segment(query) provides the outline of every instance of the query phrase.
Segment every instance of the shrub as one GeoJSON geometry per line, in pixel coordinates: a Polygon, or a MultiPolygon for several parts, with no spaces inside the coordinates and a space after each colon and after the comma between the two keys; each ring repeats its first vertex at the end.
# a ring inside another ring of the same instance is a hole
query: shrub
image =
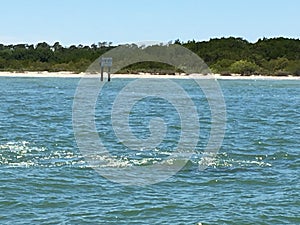
{"type": "Polygon", "coordinates": [[[254,63],[244,60],[240,60],[231,64],[231,66],[229,68],[231,73],[237,73],[243,75],[250,75],[256,73],[259,69],[259,67],[254,63]]]}

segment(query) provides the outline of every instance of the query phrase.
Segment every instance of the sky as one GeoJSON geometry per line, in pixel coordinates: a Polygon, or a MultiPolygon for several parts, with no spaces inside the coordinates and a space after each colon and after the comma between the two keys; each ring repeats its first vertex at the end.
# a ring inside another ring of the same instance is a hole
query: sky
{"type": "Polygon", "coordinates": [[[211,38],[230,37],[228,36],[241,37],[251,42],[255,42],[260,38],[280,37],[300,38],[300,21],[299,17],[300,1],[296,0],[168,0],[38,0],[0,0],[0,43],[7,44],[27,43],[34,44],[44,41],[51,44],[57,41],[66,46],[82,44],[87,45],[104,41],[113,43],[113,45],[146,41],[155,41],[166,42],[178,39],[185,42],[189,40],[203,41],[211,38]]]}

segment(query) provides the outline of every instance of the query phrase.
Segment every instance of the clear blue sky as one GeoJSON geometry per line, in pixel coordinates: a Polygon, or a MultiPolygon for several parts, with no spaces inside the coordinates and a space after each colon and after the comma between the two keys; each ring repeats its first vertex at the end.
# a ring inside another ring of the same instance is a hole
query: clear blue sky
{"type": "Polygon", "coordinates": [[[36,43],[45,41],[52,45],[56,40],[66,46],[73,44],[85,44],[89,45],[101,41],[111,41],[115,44],[128,43],[143,41],[161,41],[165,42],[179,38],[184,41],[195,39],[201,41],[216,37],[230,36],[241,37],[253,42],[262,37],[275,37],[282,36],[287,37],[300,38],[300,20],[299,16],[300,0],[105,0],[0,0],[0,43],[36,43]]]}

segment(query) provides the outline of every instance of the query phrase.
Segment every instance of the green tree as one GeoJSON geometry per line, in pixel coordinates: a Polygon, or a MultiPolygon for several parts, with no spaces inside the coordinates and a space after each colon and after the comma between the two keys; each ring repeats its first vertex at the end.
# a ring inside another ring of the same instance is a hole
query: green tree
{"type": "Polygon", "coordinates": [[[6,60],[0,57],[0,70],[3,70],[6,66],[6,60]]]}
{"type": "Polygon", "coordinates": [[[259,67],[255,64],[251,62],[244,60],[240,60],[238,61],[237,61],[232,64],[231,65],[229,69],[230,69],[230,72],[235,73],[237,73],[243,75],[249,75],[253,74],[258,71],[259,67]]]}
{"type": "MultiPolygon", "coordinates": [[[[226,38],[215,38],[208,41],[198,41],[192,40],[185,43],[177,39],[175,43],[186,47],[201,57],[207,65],[209,65],[213,72],[221,73],[234,72],[246,75],[258,72],[265,74],[299,74],[300,48],[300,39],[281,38],[261,39],[255,43],[251,43],[241,38],[231,37],[226,38]]],[[[102,42],[88,46],[83,45],[64,47],[57,41],[52,46],[45,42],[35,45],[24,44],[8,45],[0,44],[1,70],[44,70],[46,69],[56,71],[63,70],[82,71],[86,65],[94,60],[104,53],[116,46],[111,46],[111,42],[102,42]]],[[[138,72],[142,71],[146,71],[158,73],[170,73],[175,68],[168,68],[164,65],[161,65],[154,63],[143,63],[132,66],[131,69],[138,72]]],[[[158,52],[164,56],[164,49],[159,46],[153,46],[147,50],[158,52]]],[[[125,52],[119,58],[132,57],[125,52]]],[[[174,50],[174,55],[180,57],[179,53],[174,50]]],[[[166,57],[173,59],[172,54],[166,57]]]]}
{"type": "Polygon", "coordinates": [[[230,67],[234,62],[234,60],[228,59],[222,59],[220,60],[215,63],[211,65],[210,69],[211,69],[213,73],[218,73],[225,74],[229,73],[230,69],[230,67]]]}
{"type": "Polygon", "coordinates": [[[287,71],[291,74],[295,75],[296,76],[300,76],[300,60],[291,60],[290,62],[289,60],[288,66],[287,64],[286,71],[287,71]]]}

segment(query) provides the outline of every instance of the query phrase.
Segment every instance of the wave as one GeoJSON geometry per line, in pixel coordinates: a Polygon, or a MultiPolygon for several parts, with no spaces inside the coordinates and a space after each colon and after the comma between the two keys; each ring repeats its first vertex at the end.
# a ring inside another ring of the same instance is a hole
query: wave
{"type": "Polygon", "coordinates": [[[81,166],[85,164],[83,158],[77,153],[73,151],[67,150],[51,150],[45,147],[41,146],[36,146],[35,144],[25,141],[21,141],[17,142],[9,142],[0,145],[0,166],[19,167],[32,167],[36,166],[41,167],[54,167],[74,165],[81,166]]]}
{"type": "MultiPolygon", "coordinates": [[[[124,154],[108,156],[95,153],[92,157],[88,164],[79,151],[70,148],[66,149],[49,149],[43,146],[38,146],[33,143],[25,141],[21,141],[19,142],[8,142],[0,145],[0,166],[15,167],[61,167],[65,166],[78,167],[120,167],[143,166],[151,165],[161,163],[174,164],[180,162],[184,159],[180,154],[174,157],[171,151],[164,151],[160,149],[156,149],[153,151],[134,151],[134,154],[124,154]],[[93,166],[89,163],[94,161],[93,166]]],[[[272,167],[272,164],[277,160],[292,160],[297,157],[286,152],[277,152],[267,155],[252,155],[232,153],[227,153],[223,152],[219,153],[214,157],[200,152],[193,155],[189,160],[186,167],[191,167],[192,169],[196,169],[201,166],[205,166],[211,169],[218,168],[242,168],[265,167],[272,167]]]]}

